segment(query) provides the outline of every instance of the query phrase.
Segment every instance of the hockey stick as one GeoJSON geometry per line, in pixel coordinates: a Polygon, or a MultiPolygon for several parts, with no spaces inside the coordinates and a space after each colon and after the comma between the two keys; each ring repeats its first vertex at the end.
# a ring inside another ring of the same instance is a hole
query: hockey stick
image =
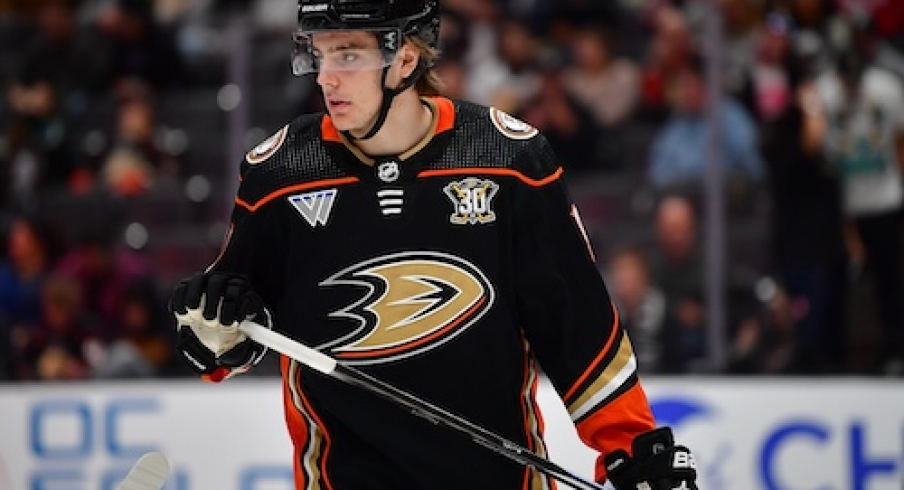
{"type": "Polygon", "coordinates": [[[170,467],[166,458],[160,452],[150,452],[143,455],[133,466],[125,478],[116,488],[116,490],[161,490],[165,483],[168,476],[170,467]]]}
{"type": "Polygon", "coordinates": [[[469,437],[474,442],[525,466],[532,467],[544,474],[569,485],[578,490],[602,490],[603,486],[582,478],[524,447],[461,417],[369,375],[352,367],[341,364],[331,357],[286,337],[272,330],[255,323],[246,321],[240,324],[239,329],[255,342],[302,363],[328,376],[377,394],[398,405],[408,409],[414,414],[434,424],[451,429],[469,437]]]}

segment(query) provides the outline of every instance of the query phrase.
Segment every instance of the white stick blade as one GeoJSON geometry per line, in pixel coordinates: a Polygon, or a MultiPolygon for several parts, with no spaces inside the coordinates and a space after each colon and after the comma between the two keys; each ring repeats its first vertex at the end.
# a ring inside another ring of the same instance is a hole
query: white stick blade
{"type": "Polygon", "coordinates": [[[170,468],[167,460],[160,452],[149,452],[142,456],[135,464],[129,472],[125,479],[116,487],[116,490],[160,490],[166,482],[170,468]]]}

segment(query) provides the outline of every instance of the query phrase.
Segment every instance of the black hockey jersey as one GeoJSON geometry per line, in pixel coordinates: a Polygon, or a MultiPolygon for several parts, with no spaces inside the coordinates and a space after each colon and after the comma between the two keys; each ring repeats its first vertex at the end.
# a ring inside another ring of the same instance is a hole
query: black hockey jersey
{"type": "MultiPolygon", "coordinates": [[[[251,151],[243,161],[229,236],[212,269],[246,274],[271,311],[278,331],[544,455],[543,424],[535,397],[541,367],[561,395],[584,441],[604,454],[616,448],[627,448],[633,436],[654,427],[647,401],[637,379],[632,348],[619,323],[577,215],[561,180],[562,170],[545,139],[534,128],[498,110],[439,97],[423,98],[434,113],[433,129],[419,145],[402,155],[372,158],[348,143],[324,114],[301,116],[251,151]]],[[[282,358],[285,412],[293,447],[297,489],[377,490],[549,489],[549,480],[442,427],[437,427],[364,390],[343,384],[282,358]]]]}

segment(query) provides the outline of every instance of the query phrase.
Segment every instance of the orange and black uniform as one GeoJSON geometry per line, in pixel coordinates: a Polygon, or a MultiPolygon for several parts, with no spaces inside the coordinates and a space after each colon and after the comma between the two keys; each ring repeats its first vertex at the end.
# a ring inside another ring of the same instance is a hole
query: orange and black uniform
{"type": "MultiPolygon", "coordinates": [[[[535,396],[541,367],[562,397],[584,441],[604,453],[629,446],[634,436],[655,426],[637,375],[631,345],[619,323],[576,213],[563,187],[561,168],[545,139],[529,126],[495,109],[435,97],[423,99],[434,112],[434,127],[421,143],[405,154],[372,158],[351,147],[324,114],[301,116],[249,153],[241,167],[240,184],[227,243],[211,269],[246,274],[273,314],[274,329],[491,430],[544,456],[545,448],[540,436],[543,426],[535,396]]],[[[490,451],[445,428],[435,426],[362,389],[345,385],[284,358],[282,364],[286,420],[295,449],[295,477],[297,489],[385,490],[538,489],[551,487],[547,478],[490,451]]]]}

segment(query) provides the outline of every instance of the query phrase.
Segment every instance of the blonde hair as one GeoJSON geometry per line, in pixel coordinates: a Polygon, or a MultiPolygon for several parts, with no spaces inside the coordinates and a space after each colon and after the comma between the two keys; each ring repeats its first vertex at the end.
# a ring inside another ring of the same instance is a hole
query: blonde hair
{"type": "Polygon", "coordinates": [[[440,57],[440,50],[427,44],[424,40],[417,36],[407,36],[406,40],[415,46],[418,50],[420,54],[422,63],[426,63],[430,66],[424,74],[415,84],[415,89],[419,95],[428,96],[439,95],[445,90],[445,85],[436,71],[434,67],[440,57]]]}

